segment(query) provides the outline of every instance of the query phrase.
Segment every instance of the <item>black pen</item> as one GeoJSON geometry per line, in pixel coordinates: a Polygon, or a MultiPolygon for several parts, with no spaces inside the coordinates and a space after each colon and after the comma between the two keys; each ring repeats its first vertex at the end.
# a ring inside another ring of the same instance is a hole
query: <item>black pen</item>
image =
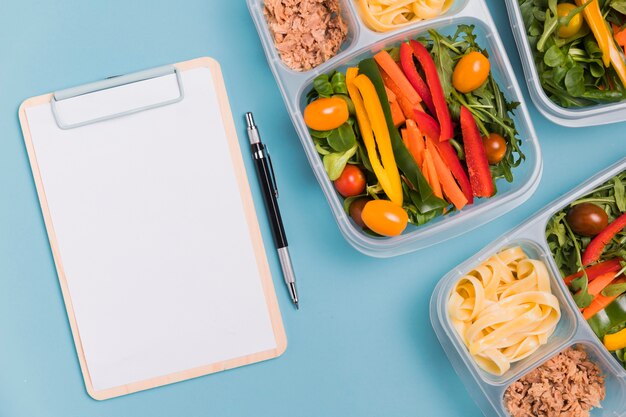
{"type": "Polygon", "coordinates": [[[292,301],[297,309],[299,308],[299,303],[296,289],[295,276],[289,253],[287,240],[277,200],[278,196],[278,192],[270,157],[266,148],[261,141],[258,130],[251,112],[245,114],[247,127],[247,131],[251,146],[251,149],[263,195],[264,200],[281,266],[285,282],[288,288],[292,301]]]}

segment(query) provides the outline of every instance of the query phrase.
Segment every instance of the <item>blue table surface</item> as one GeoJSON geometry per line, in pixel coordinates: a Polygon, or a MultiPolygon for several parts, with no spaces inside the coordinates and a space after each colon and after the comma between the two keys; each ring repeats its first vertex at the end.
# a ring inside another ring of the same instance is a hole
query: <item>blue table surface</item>
{"type": "Polygon", "coordinates": [[[311,171],[261,49],[260,42],[243,0],[124,1],[6,0],[0,14],[0,256],[0,417],[64,416],[407,416],[411,415],[478,416],[480,412],[457,377],[437,341],[430,325],[428,303],[434,286],[445,273],[558,196],[625,155],[623,125],[573,129],[560,127],[545,120],[530,102],[504,5],[500,0],[487,0],[518,77],[541,143],[545,168],[539,189],[529,201],[489,225],[442,244],[409,255],[383,260],[366,257],[353,249],[340,234],[325,199],[311,171]],[[102,402],[95,401],[86,395],[17,116],[18,106],[25,98],[119,74],[207,55],[220,61],[242,145],[246,142],[241,114],[252,110],[272,152],[281,194],[280,201],[302,297],[301,311],[292,309],[272,247],[256,181],[252,186],[289,342],[287,352],[278,359],[102,402]]]}

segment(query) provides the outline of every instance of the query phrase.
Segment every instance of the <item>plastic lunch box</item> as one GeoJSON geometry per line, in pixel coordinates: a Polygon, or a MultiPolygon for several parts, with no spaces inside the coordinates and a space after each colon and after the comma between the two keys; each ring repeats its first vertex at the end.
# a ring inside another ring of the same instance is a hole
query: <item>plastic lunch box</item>
{"type": "Polygon", "coordinates": [[[510,384],[569,346],[576,345],[583,347],[593,361],[599,365],[605,377],[606,397],[602,404],[602,408],[593,408],[591,415],[609,417],[626,416],[626,371],[611,354],[607,351],[579,312],[562,279],[552,256],[545,237],[545,232],[548,221],[555,213],[571,202],[589,193],[590,191],[626,169],[626,158],[625,158],[552,203],[517,228],[507,233],[447,274],[438,284],[433,293],[430,304],[431,323],[440,342],[455,370],[464,383],[470,394],[486,416],[509,416],[503,401],[505,391],[510,384]],[[531,356],[519,362],[512,364],[510,370],[501,376],[491,375],[478,367],[450,322],[447,312],[448,299],[453,287],[460,278],[490,257],[504,249],[517,245],[521,246],[529,257],[545,261],[550,273],[552,291],[559,300],[562,316],[553,335],[548,339],[548,343],[540,348],[531,356]]]}
{"type": "Polygon", "coordinates": [[[542,170],[542,157],[535,133],[512,68],[486,4],[483,0],[455,0],[450,9],[442,16],[387,33],[374,32],[363,24],[353,0],[340,0],[343,16],[349,28],[349,33],[338,55],[312,70],[301,72],[293,71],[283,64],[276,50],[263,13],[263,0],[247,0],[248,7],[257,29],[269,64],[278,84],[294,125],[301,141],[308,160],[327,199],[340,230],[349,243],[358,250],[370,256],[387,257],[403,254],[441,242],[473,229],[504,214],[519,205],[530,197],[538,185],[542,170]],[[515,122],[523,142],[522,149],[526,156],[526,161],[514,170],[514,182],[510,184],[503,180],[498,182],[498,194],[490,199],[475,202],[472,206],[444,217],[440,217],[419,228],[410,225],[402,235],[392,238],[377,238],[364,233],[344,211],[341,197],[337,193],[327,175],[304,122],[302,112],[306,103],[305,97],[317,75],[348,67],[388,46],[396,45],[401,41],[427,34],[427,30],[433,28],[447,34],[455,33],[458,24],[474,24],[479,44],[489,52],[493,75],[509,100],[521,102],[515,113],[515,122]]]}
{"type": "Polygon", "coordinates": [[[531,99],[541,113],[552,122],[569,127],[577,127],[601,125],[618,122],[626,120],[626,101],[615,103],[589,106],[582,108],[570,109],[562,107],[551,101],[542,88],[531,48],[528,39],[518,0],[505,0],[513,33],[519,52],[531,99]]]}

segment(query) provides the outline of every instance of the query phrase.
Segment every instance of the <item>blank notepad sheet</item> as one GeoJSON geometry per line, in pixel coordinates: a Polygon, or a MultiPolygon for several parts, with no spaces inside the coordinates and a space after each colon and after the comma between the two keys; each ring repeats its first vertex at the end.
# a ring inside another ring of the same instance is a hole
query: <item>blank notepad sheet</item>
{"type": "MultiPolygon", "coordinates": [[[[33,147],[57,244],[58,258],[62,265],[72,307],[88,371],[94,390],[100,391],[278,348],[259,271],[258,254],[251,240],[246,211],[255,209],[245,204],[235,169],[240,168],[230,149],[210,68],[199,67],[179,72],[185,96],[177,103],[71,129],[61,130],[55,122],[50,103],[40,104],[26,109],[33,147]]],[[[158,99],[178,95],[175,73],[65,100],[57,108],[60,116],[71,122],[98,117],[99,110],[107,112],[146,98],[145,92],[153,92],[158,99]]]]}

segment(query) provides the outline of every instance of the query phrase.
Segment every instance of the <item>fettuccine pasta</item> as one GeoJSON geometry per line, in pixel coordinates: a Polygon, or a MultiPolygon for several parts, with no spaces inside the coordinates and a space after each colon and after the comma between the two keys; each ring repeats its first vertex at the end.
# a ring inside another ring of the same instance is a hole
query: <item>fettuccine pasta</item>
{"type": "Polygon", "coordinates": [[[376,31],[383,32],[396,29],[403,26],[422,20],[431,19],[440,15],[447,11],[454,0],[357,0],[361,15],[367,26],[376,31]]]}
{"type": "Polygon", "coordinates": [[[560,318],[560,310],[558,300],[551,291],[548,271],[544,263],[540,261],[529,259],[520,247],[514,247],[496,254],[468,274],[461,278],[454,288],[449,300],[448,311],[453,326],[461,337],[469,352],[481,368],[493,374],[502,375],[510,368],[510,364],[528,357],[546,342],[555,329],[560,318]]]}

